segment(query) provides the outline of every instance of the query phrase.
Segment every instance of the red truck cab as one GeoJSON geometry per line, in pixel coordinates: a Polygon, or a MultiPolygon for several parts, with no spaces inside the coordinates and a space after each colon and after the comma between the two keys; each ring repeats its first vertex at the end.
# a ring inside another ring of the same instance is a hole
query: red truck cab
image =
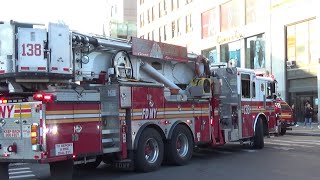
{"type": "Polygon", "coordinates": [[[287,102],[280,98],[277,98],[275,104],[276,117],[278,126],[278,132],[280,135],[284,135],[286,132],[286,130],[291,130],[290,126],[292,126],[294,125],[294,121],[293,110],[288,104],[287,102]]]}

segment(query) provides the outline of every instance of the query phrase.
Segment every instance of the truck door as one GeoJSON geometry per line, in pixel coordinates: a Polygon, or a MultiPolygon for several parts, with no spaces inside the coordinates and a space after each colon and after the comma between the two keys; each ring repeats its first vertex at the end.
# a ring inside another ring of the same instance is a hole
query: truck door
{"type": "Polygon", "coordinates": [[[251,113],[252,107],[252,95],[251,97],[252,83],[251,76],[253,76],[249,73],[241,73],[240,84],[241,105],[242,125],[242,138],[249,137],[252,130],[249,129],[252,129],[252,117],[251,113]]]}
{"type": "Polygon", "coordinates": [[[45,43],[47,39],[47,33],[45,29],[25,28],[19,28],[18,31],[18,72],[47,72],[47,59],[44,54],[45,43]]]}

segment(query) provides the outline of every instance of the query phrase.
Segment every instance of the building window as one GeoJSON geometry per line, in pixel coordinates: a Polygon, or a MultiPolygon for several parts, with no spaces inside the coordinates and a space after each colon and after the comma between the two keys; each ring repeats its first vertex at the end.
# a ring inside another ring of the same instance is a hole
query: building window
{"type": "Polygon", "coordinates": [[[174,11],[176,7],[176,3],[175,5],[176,1],[177,0],[171,0],[171,11],[174,11]]]}
{"type": "Polygon", "coordinates": [[[181,31],[180,26],[181,22],[181,18],[180,18],[178,19],[177,20],[177,34],[178,36],[181,35],[181,31]]]}
{"type": "Polygon", "coordinates": [[[140,5],[144,4],[144,0],[140,0],[140,5]]]}
{"type": "Polygon", "coordinates": [[[240,9],[241,5],[240,0],[232,0],[221,5],[220,9],[221,27],[220,25],[222,33],[224,31],[226,31],[231,29],[238,28],[240,25],[240,18],[241,14],[240,13],[240,9]]]}
{"type": "Polygon", "coordinates": [[[217,18],[215,9],[211,9],[201,14],[202,30],[202,39],[203,39],[216,35],[217,31],[216,26],[217,18]]]}
{"type": "Polygon", "coordinates": [[[250,0],[245,0],[245,18],[246,24],[248,24],[258,22],[262,20],[265,15],[265,6],[266,8],[264,1],[250,0]]]}
{"type": "Polygon", "coordinates": [[[179,2],[180,4],[179,0],[177,0],[176,4],[177,2],[177,8],[179,8],[179,2]]]}
{"type": "Polygon", "coordinates": [[[167,25],[165,25],[163,30],[164,32],[163,31],[164,37],[165,38],[163,38],[165,42],[167,39],[167,25]]]}
{"type": "Polygon", "coordinates": [[[240,56],[241,42],[239,41],[235,41],[230,43],[221,45],[220,50],[220,58],[221,56],[220,62],[227,62],[225,63],[232,62],[236,67],[240,67],[240,60],[241,62],[240,56]]]}
{"type": "Polygon", "coordinates": [[[161,28],[160,26],[158,32],[159,30],[159,42],[163,41],[162,40],[162,36],[163,36],[161,29],[161,28]]]}
{"type": "Polygon", "coordinates": [[[202,53],[201,53],[204,57],[208,58],[208,59],[211,65],[212,64],[219,62],[217,60],[217,51],[215,46],[214,48],[206,49],[207,50],[202,50],[202,53]]]}
{"type": "Polygon", "coordinates": [[[192,30],[192,25],[191,21],[192,23],[191,18],[191,14],[190,14],[186,16],[186,31],[187,33],[192,31],[193,29],[192,30]]]}
{"type": "MultiPolygon", "coordinates": [[[[287,44],[286,42],[287,48],[287,60],[292,62],[293,61],[297,62],[296,63],[297,67],[312,64],[318,64],[318,58],[320,57],[319,48],[320,44],[318,38],[319,40],[319,36],[317,30],[316,23],[316,19],[311,19],[313,20],[308,20],[300,23],[288,26],[287,27],[287,38],[286,36],[287,44]]],[[[291,67],[294,68],[294,66],[291,67]]]]}
{"type": "Polygon", "coordinates": [[[151,11],[152,15],[152,21],[156,20],[155,19],[155,11],[153,6],[152,9],[152,13],[151,11]]]}
{"type": "Polygon", "coordinates": [[[259,34],[261,35],[254,36],[246,39],[246,46],[245,51],[246,49],[246,55],[245,66],[246,68],[257,69],[265,68],[265,43],[264,34],[259,34]]]}
{"type": "Polygon", "coordinates": [[[140,14],[140,27],[143,27],[143,14],[140,14]]]}
{"type": "Polygon", "coordinates": [[[147,13],[147,20],[149,24],[150,22],[150,10],[148,8],[147,13]]]}
{"type": "Polygon", "coordinates": [[[172,21],[172,38],[176,37],[175,36],[175,21],[172,21]]]}
{"type": "Polygon", "coordinates": [[[158,12],[159,14],[158,15],[160,19],[162,11],[161,8],[161,2],[160,2],[158,8],[158,12]]]}

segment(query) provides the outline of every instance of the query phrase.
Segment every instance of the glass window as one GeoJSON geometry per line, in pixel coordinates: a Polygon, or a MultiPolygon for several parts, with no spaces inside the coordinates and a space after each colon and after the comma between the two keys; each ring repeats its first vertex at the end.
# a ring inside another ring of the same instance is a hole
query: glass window
{"type": "Polygon", "coordinates": [[[265,10],[266,4],[265,6],[264,1],[250,0],[246,0],[245,3],[245,11],[246,15],[245,20],[246,20],[246,24],[255,23],[260,21],[263,20],[264,14],[265,14],[265,10]]]}
{"type": "Polygon", "coordinates": [[[308,22],[303,22],[305,23],[300,23],[296,25],[296,60],[306,64],[306,62],[307,64],[309,59],[308,56],[308,22]]]}
{"type": "Polygon", "coordinates": [[[175,21],[172,21],[172,38],[175,37],[175,21]]]}
{"type": "Polygon", "coordinates": [[[315,20],[311,20],[310,22],[309,20],[309,37],[310,41],[309,43],[310,53],[310,57],[311,63],[318,63],[319,61],[320,53],[319,49],[320,45],[320,40],[319,31],[317,29],[317,24],[315,20]]]}
{"type": "Polygon", "coordinates": [[[252,82],[252,98],[256,98],[256,87],[255,82],[252,82]]]}
{"type": "Polygon", "coordinates": [[[241,74],[241,92],[242,98],[250,98],[250,75],[248,74],[241,74]]]}
{"type": "Polygon", "coordinates": [[[167,39],[167,35],[166,37],[167,33],[167,25],[165,25],[163,31],[164,38],[163,39],[165,42],[167,39]]]}
{"type": "Polygon", "coordinates": [[[217,60],[217,52],[216,47],[208,49],[202,51],[202,55],[207,58],[208,58],[208,59],[210,63],[211,64],[219,62],[217,60]]]}
{"type": "Polygon", "coordinates": [[[186,16],[186,31],[187,33],[192,31],[191,15],[192,14],[190,14],[186,16]]]}
{"type": "MultiPolygon", "coordinates": [[[[296,63],[297,67],[299,67],[299,65],[317,64],[319,60],[318,59],[320,55],[320,53],[318,49],[319,47],[319,33],[317,32],[316,21],[315,19],[311,19],[313,20],[308,20],[300,23],[288,26],[287,27],[287,35],[286,39],[287,51],[287,60],[290,61],[296,61],[296,63]]],[[[291,68],[295,68],[296,66],[292,66],[291,68]]]]}
{"type": "Polygon", "coordinates": [[[259,35],[255,36],[246,39],[246,57],[245,66],[246,68],[257,69],[265,68],[265,45],[264,34],[259,35]]]}
{"type": "Polygon", "coordinates": [[[241,62],[240,55],[241,43],[240,41],[236,41],[231,43],[221,45],[220,50],[220,58],[221,56],[220,62],[226,62],[233,61],[236,66],[239,67],[240,67],[240,60],[241,62]]]}
{"type": "Polygon", "coordinates": [[[156,20],[155,19],[155,9],[156,8],[152,7],[152,21],[156,20]]]}
{"type": "Polygon", "coordinates": [[[181,35],[181,31],[180,28],[181,24],[180,26],[181,22],[181,18],[180,18],[178,19],[177,20],[177,32],[178,36],[181,35]]]}
{"type": "Polygon", "coordinates": [[[215,24],[217,20],[216,18],[217,18],[215,9],[211,9],[207,11],[203,13],[202,13],[201,17],[202,25],[202,37],[203,39],[209,37],[214,36],[217,32],[216,26],[215,24]]]}
{"type": "Polygon", "coordinates": [[[220,9],[221,27],[221,31],[226,31],[231,29],[236,28],[240,26],[240,10],[241,4],[240,0],[232,0],[221,5],[220,9]]]}
{"type": "Polygon", "coordinates": [[[296,50],[295,49],[296,40],[295,37],[296,39],[295,32],[295,26],[288,26],[287,29],[287,59],[290,61],[294,61],[296,56],[295,53],[296,50]]]}

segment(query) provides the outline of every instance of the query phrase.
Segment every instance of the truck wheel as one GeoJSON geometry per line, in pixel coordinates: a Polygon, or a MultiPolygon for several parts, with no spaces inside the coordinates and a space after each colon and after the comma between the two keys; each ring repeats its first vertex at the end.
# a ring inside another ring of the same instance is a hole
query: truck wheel
{"type": "Polygon", "coordinates": [[[50,163],[50,170],[51,178],[54,180],[72,180],[73,170],[73,160],[65,160],[67,161],[54,162],[50,163]]]}
{"type": "Polygon", "coordinates": [[[139,139],[138,144],[138,145],[135,156],[135,164],[136,170],[143,172],[149,172],[157,169],[160,168],[161,164],[163,160],[164,152],[164,146],[163,141],[161,136],[155,129],[147,128],[142,133],[139,139]]]}
{"type": "Polygon", "coordinates": [[[7,162],[3,163],[0,163],[0,179],[3,180],[9,180],[9,174],[8,170],[9,166],[9,163],[5,163],[7,162]]]}
{"type": "Polygon", "coordinates": [[[168,143],[166,147],[168,159],[169,163],[177,165],[184,165],[191,159],[193,151],[193,138],[189,130],[186,126],[182,125],[178,125],[174,130],[171,139],[168,143]]]}
{"type": "Polygon", "coordinates": [[[262,149],[264,146],[264,140],[263,127],[263,123],[261,118],[260,117],[257,121],[253,138],[251,139],[250,146],[253,149],[262,149]]]}

